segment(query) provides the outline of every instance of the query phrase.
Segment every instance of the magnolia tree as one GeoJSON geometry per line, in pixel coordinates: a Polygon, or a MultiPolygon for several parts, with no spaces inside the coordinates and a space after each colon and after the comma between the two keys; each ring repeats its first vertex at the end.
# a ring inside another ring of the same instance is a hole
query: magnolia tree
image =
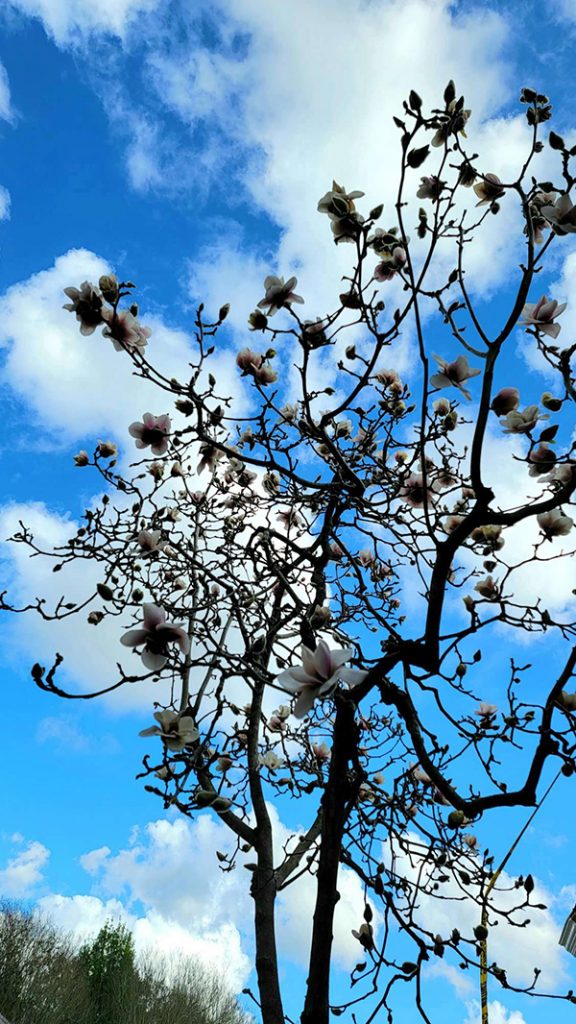
{"type": "MultiPolygon", "coordinates": [[[[82,614],[94,627],[113,619],[127,656],[102,692],[151,678],[167,696],[154,712],[142,774],[149,792],[187,817],[216,813],[235,839],[230,853],[217,852],[223,871],[247,867],[254,910],[256,1001],[264,1024],[284,1023],[274,912],[278,895],[308,872],[316,890],[302,1024],[320,1024],[349,1010],[354,1021],[391,1020],[397,992],[410,986],[420,1015],[429,1021],[422,968],[440,956],[472,971],[484,965],[495,984],[542,995],[536,979],[521,990],[485,952],[492,922],[526,923],[517,913],[534,903],[532,876],[518,879],[504,910],[490,884],[496,863],[479,842],[474,826],[497,808],[535,807],[550,769],[568,776],[574,771],[576,622],[525,596],[516,581],[569,557],[576,473],[570,436],[576,384],[571,361],[576,347],[558,345],[564,306],[543,294],[538,278],[547,252],[576,230],[569,151],[554,131],[547,140],[559,159],[554,182],[532,176],[542,123],[552,116],[548,99],[526,88],[521,95],[533,139],[516,178],[503,182],[464,147],[470,111],[449,82],[442,106],[426,114],[420,97],[412,91],[398,125],[401,156],[397,201],[380,228],[383,207],[361,211],[362,194],[335,183],[317,205],[337,244],[348,243],[350,267],[337,310],[303,320],[296,279],[268,276],[249,321],[251,344],[237,352],[237,370],[252,391],[252,414],[239,419],[217,380],[219,344],[228,306],[214,318],[197,309],[193,361],[176,380],[155,369],[151,331],[140,324],[131,284],[110,276],[65,289],[82,335],[99,331],[158,392],[157,405],[130,426],[135,459],[130,473],[120,474],[112,441],[75,456],[78,467],[94,467],[107,489],[69,542],[48,553],[24,525],[13,540],[64,565],[81,559],[99,567],[100,583],[83,604],[34,602],[29,606],[52,620],[82,614]],[[505,206],[517,215],[523,262],[500,324],[482,323],[466,271],[468,246],[505,206]],[[332,1004],[330,994],[333,925],[341,870],[356,874],[363,892],[354,933],[359,949],[348,1001],[332,1004]],[[558,677],[539,678],[536,704],[528,670],[510,661],[506,634],[543,634],[564,653],[558,677]],[[513,339],[520,324],[556,379],[553,392],[520,394],[513,339]],[[446,898],[473,908],[474,927],[436,932],[418,908],[446,898]],[[275,844],[270,805],[290,797],[306,827],[284,846],[275,844]],[[482,644],[502,653],[500,706],[485,701],[482,644]],[[499,498],[487,446],[496,443],[518,485],[512,506],[499,498]],[[396,369],[404,334],[413,344],[409,387],[396,369]],[[415,195],[408,195],[409,170],[431,165],[415,195]],[[528,532],[530,553],[515,557],[515,538],[528,532]]],[[[59,654],[52,668],[33,667],[37,685],[63,697],[87,697],[63,691],[58,679],[59,654]]]]}

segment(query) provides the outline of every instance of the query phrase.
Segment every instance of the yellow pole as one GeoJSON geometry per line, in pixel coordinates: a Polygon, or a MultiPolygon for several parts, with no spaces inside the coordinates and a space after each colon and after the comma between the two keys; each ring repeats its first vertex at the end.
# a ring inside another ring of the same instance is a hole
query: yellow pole
{"type": "MultiPolygon", "coordinates": [[[[541,806],[562,773],[559,771],[537,804],[500,864],[491,876],[483,898],[483,906],[481,918],[481,925],[487,929],[488,925],[488,898],[497,880],[541,806]]],[[[480,943],[480,986],[481,1008],[481,1024],[489,1024],[488,1005],[488,968],[487,935],[480,943]]]]}

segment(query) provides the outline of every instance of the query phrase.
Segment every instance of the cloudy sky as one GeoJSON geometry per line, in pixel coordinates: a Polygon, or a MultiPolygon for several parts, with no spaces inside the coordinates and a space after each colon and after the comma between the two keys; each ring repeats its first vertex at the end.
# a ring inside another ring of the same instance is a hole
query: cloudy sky
{"type": "MultiPolygon", "coordinates": [[[[220,373],[235,390],[239,410],[247,400],[233,371],[233,350],[245,341],[245,326],[267,273],[297,274],[309,317],[322,314],[337,297],[346,255],[334,248],[315,204],[334,178],[367,194],[366,204],[393,202],[399,143],[391,119],[412,87],[434,106],[451,77],[473,112],[474,145],[487,169],[505,178],[516,169],[528,138],[518,90],[529,84],[553,98],[556,131],[576,142],[572,73],[576,33],[576,1],[479,3],[422,0],[195,0],[0,0],[0,352],[4,429],[0,443],[2,540],[24,519],[46,543],[58,542],[97,493],[97,485],[74,467],[73,454],[105,437],[118,442],[123,460],[131,457],[126,427],[150,405],[147,386],[131,379],[128,365],[97,335],[83,340],[62,307],[62,288],[110,270],[137,283],[143,321],[152,327],[156,357],[167,372],[187,361],[194,307],[201,300],[211,312],[230,301],[229,352],[222,355],[220,373]]],[[[145,687],[99,703],[61,703],[34,690],[28,672],[32,661],[49,662],[56,649],[66,654],[65,678],[80,690],[105,684],[115,659],[90,629],[67,625],[58,631],[22,616],[3,625],[3,810],[0,828],[0,894],[33,902],[79,935],[94,931],[112,914],[131,924],[138,945],[185,949],[221,966],[237,991],[250,980],[251,942],[245,872],[222,875],[213,852],[230,844],[221,823],[207,815],[192,824],[160,810],[134,779],[144,750],[137,732],[149,722],[152,693],[145,687]]],[[[542,810],[511,866],[517,873],[535,866],[547,911],[541,912],[532,938],[522,931],[497,939],[494,958],[508,954],[512,977],[521,985],[539,961],[551,986],[576,985],[574,965],[556,943],[561,924],[576,895],[568,784],[542,810]]],[[[501,308],[517,250],[514,214],[502,211],[469,258],[474,295],[487,311],[501,308]]],[[[476,1024],[476,981],[441,963],[429,971],[427,982],[435,1008],[455,1023],[476,1024]]],[[[283,976],[301,985],[312,893],[305,885],[281,908],[283,976]]],[[[1,576],[21,598],[56,590],[50,569],[6,550],[1,576]]],[[[345,876],[336,943],[338,967],[354,965],[359,888],[345,876]]],[[[570,239],[552,259],[545,284],[559,300],[571,299],[576,281],[576,250],[570,239]]],[[[493,1024],[531,1024],[542,1018],[542,1004],[494,995],[493,1024]]],[[[575,583],[570,571],[537,582],[550,607],[563,607],[575,583]]],[[[533,353],[519,337],[517,357],[525,383],[543,390],[547,381],[533,353]]],[[[499,857],[524,818],[511,813],[488,838],[499,857]]],[[[498,475],[498,442],[494,440],[494,480],[514,491],[514,482],[498,475]]],[[[276,813],[279,843],[286,834],[286,808],[276,813]]],[[[565,313],[565,336],[576,328],[576,306],[565,313]]],[[[536,642],[526,653],[526,661],[544,658],[536,642]]],[[[558,1004],[557,1020],[568,1020],[569,1007],[558,1004]]],[[[398,356],[409,373],[409,346],[398,356]]],[[[70,578],[71,591],[87,581],[70,578]]]]}

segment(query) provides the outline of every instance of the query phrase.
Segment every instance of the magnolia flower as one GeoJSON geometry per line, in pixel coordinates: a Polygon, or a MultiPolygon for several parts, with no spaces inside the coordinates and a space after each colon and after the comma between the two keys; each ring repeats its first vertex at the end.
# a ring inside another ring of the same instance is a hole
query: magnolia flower
{"type": "Polygon", "coordinates": [[[352,421],[348,419],[343,419],[338,421],[334,425],[334,436],[337,438],[348,438],[351,436],[353,429],[352,421]]]}
{"type": "Polygon", "coordinates": [[[354,191],[347,193],[344,187],[340,186],[335,180],[331,189],[319,200],[317,208],[319,212],[327,214],[332,219],[339,219],[355,211],[355,206],[354,199],[361,198],[366,194],[360,191],[354,191]]]}
{"type": "Polygon", "coordinates": [[[154,713],[154,717],[159,724],[143,730],[138,735],[145,737],[159,735],[168,749],[175,752],[182,750],[186,746],[196,741],[199,736],[199,731],[192,717],[185,715],[181,716],[169,710],[154,713]]]}
{"type": "Polygon", "coordinates": [[[280,511],[275,518],[282,524],[285,529],[289,529],[292,525],[298,528],[303,526],[304,522],[302,519],[294,509],[280,511]]]}
{"type": "Polygon", "coordinates": [[[321,763],[327,762],[331,758],[331,753],[330,749],[324,741],[320,743],[312,743],[311,748],[316,760],[321,763]]]}
{"type": "Polygon", "coordinates": [[[216,770],[224,774],[233,766],[233,762],[232,758],[227,755],[221,755],[217,760],[216,766],[216,770]]]}
{"type": "Polygon", "coordinates": [[[386,369],[384,368],[376,373],[376,379],[387,388],[396,387],[401,391],[403,386],[397,371],[390,369],[386,369]]]}
{"type": "Polygon", "coordinates": [[[493,552],[497,550],[501,550],[504,545],[505,541],[501,535],[502,529],[501,525],[491,524],[475,528],[470,535],[473,542],[483,544],[493,552]]]}
{"type": "Polygon", "coordinates": [[[103,321],[102,308],[102,297],[99,291],[88,281],[84,281],[78,289],[74,287],[66,287],[63,292],[73,301],[63,305],[63,308],[76,314],[76,318],[80,323],[80,333],[85,336],[92,334],[103,321]]]}
{"type": "Polygon", "coordinates": [[[151,553],[160,550],[166,545],[166,541],[161,539],[161,531],[159,530],[152,531],[142,530],[138,535],[136,540],[144,553],[151,553]]]}
{"type": "Polygon", "coordinates": [[[541,212],[543,216],[553,227],[556,234],[563,235],[576,232],[576,210],[568,194],[564,194],[558,198],[553,205],[545,205],[541,207],[541,212]]]}
{"type": "Polygon", "coordinates": [[[268,316],[272,316],[281,308],[289,306],[293,303],[303,303],[304,299],[296,294],[293,290],[297,284],[297,277],[291,277],[286,283],[283,277],[277,277],[270,275],[265,278],[264,286],[265,288],[265,297],[258,303],[258,307],[266,310],[268,316]]]}
{"type": "Polygon", "coordinates": [[[568,534],[574,525],[574,521],[568,516],[564,515],[560,509],[556,508],[548,512],[542,513],[537,516],[538,523],[546,538],[550,540],[556,536],[564,536],[568,534]]]}
{"type": "Polygon", "coordinates": [[[482,372],[478,369],[472,369],[468,363],[467,357],[463,355],[458,356],[457,359],[449,363],[440,357],[436,355],[434,357],[440,367],[441,372],[433,375],[430,379],[430,382],[433,387],[440,388],[454,386],[460,390],[469,401],[471,394],[462,386],[463,382],[476,376],[482,372]]]}
{"type": "Polygon", "coordinates": [[[141,422],[134,422],[128,427],[130,435],[136,439],[136,447],[140,449],[150,446],[153,454],[157,456],[163,455],[167,451],[168,445],[168,437],[171,427],[170,417],[166,414],[157,417],[150,413],[145,413],[141,422]]]}
{"type": "Polygon", "coordinates": [[[304,321],[303,326],[301,340],[306,347],[314,349],[322,346],[328,344],[329,340],[326,335],[324,322],[319,317],[314,321],[308,320],[304,321]]]}
{"type": "Polygon", "coordinates": [[[541,414],[538,405],[530,405],[522,411],[516,410],[509,412],[501,423],[505,433],[529,433],[540,419],[548,419],[549,416],[541,414]]]}
{"type": "Polygon", "coordinates": [[[324,641],[320,640],[314,652],[305,645],[301,647],[302,666],[289,668],[280,674],[276,681],[281,687],[297,696],[294,713],[297,718],[303,718],[312,708],[316,698],[327,695],[336,687],[339,682],[344,681],[353,686],[362,683],[368,672],[342,667],[353,657],[353,650],[349,648],[338,650],[330,650],[324,641]]]}
{"type": "Polygon", "coordinates": [[[554,319],[558,316],[562,314],[566,307],[566,303],[560,304],[555,300],[550,300],[550,302],[545,295],[540,298],[536,304],[529,303],[525,304],[522,314],[523,319],[518,322],[521,324],[527,326],[531,325],[536,327],[540,332],[553,338],[556,339],[560,331],[560,325],[554,323],[554,319]]]}
{"type": "Polygon", "coordinates": [[[202,442],[199,448],[200,460],[196,471],[200,474],[207,468],[213,471],[216,467],[217,463],[223,458],[224,454],[221,450],[209,442],[202,442]]]}
{"type": "Polygon", "coordinates": [[[136,352],[146,347],[148,339],[152,332],[150,328],[142,326],[133,314],[128,309],[117,313],[110,310],[103,310],[103,318],[108,322],[103,331],[103,335],[111,339],[114,347],[118,351],[126,350],[136,352]]]}
{"type": "Polygon", "coordinates": [[[431,784],[431,780],[428,774],[419,766],[415,766],[412,770],[411,774],[415,780],[424,784],[431,784]]]}
{"type": "Polygon", "coordinates": [[[147,471],[157,482],[161,480],[164,474],[165,467],[164,467],[163,463],[153,462],[148,467],[147,471]]]}
{"type": "Polygon", "coordinates": [[[480,581],[476,584],[474,589],[484,598],[490,601],[496,601],[499,597],[499,590],[498,585],[490,574],[485,579],[480,581]]]}
{"type": "Polygon", "coordinates": [[[264,754],[259,756],[258,760],[260,765],[266,767],[271,771],[274,771],[283,765],[283,761],[275,752],[270,750],[264,754]]]}
{"type": "Polygon", "coordinates": [[[182,654],[186,655],[190,648],[190,641],[187,633],[184,629],[173,624],[166,623],[166,613],[164,609],[153,604],[149,603],[143,605],[143,628],[127,631],[121,638],[121,643],[125,646],[133,648],[143,646],[142,660],[145,666],[152,671],[157,671],[164,667],[168,659],[166,647],[170,643],[177,643],[182,654]]]}
{"type": "Polygon", "coordinates": [[[97,447],[98,454],[103,458],[109,458],[116,457],[118,453],[117,445],[113,442],[109,441],[99,441],[97,447]]]}
{"type": "Polygon", "coordinates": [[[559,703],[567,710],[576,711],[576,693],[572,693],[564,690],[562,690],[559,698],[558,699],[559,703]]]}
{"type": "Polygon", "coordinates": [[[556,456],[550,447],[546,442],[541,442],[538,447],[530,453],[528,460],[530,464],[529,469],[529,475],[532,477],[537,477],[550,471],[553,467],[556,461],[556,456]]]}
{"type": "Polygon", "coordinates": [[[433,407],[435,414],[443,416],[448,415],[451,411],[450,401],[446,398],[443,397],[433,402],[433,407]]]}
{"type": "Polygon", "coordinates": [[[471,834],[467,834],[462,836],[463,841],[469,848],[469,849],[473,850],[477,847],[478,843],[477,837],[471,834]]]}
{"type": "Polygon", "coordinates": [[[493,718],[497,714],[498,710],[498,706],[485,702],[481,702],[477,710],[475,710],[474,714],[479,717],[487,720],[493,718]]]}
{"type": "Polygon", "coordinates": [[[416,193],[417,197],[423,199],[429,198],[434,201],[437,201],[445,187],[445,182],[441,181],[437,176],[431,175],[433,176],[425,176],[421,178],[421,183],[416,193]]]}
{"type": "Polygon", "coordinates": [[[497,416],[504,416],[518,408],[520,397],[519,390],[515,387],[506,387],[501,389],[494,397],[490,407],[497,416]]]}
{"type": "Polygon", "coordinates": [[[74,462],[77,467],[84,467],[89,464],[90,458],[88,454],[85,450],[82,450],[74,456],[74,462]]]}
{"type": "Polygon", "coordinates": [[[489,173],[484,176],[483,180],[474,185],[474,191],[480,200],[475,206],[480,206],[490,204],[504,195],[504,191],[500,180],[495,174],[489,173]]]}
{"type": "Polygon", "coordinates": [[[298,413],[298,403],[286,403],[280,410],[280,414],[283,420],[287,422],[293,423],[297,419],[298,413]]]}
{"type": "Polygon", "coordinates": [[[448,516],[444,522],[444,529],[447,534],[451,534],[459,527],[463,520],[463,516],[453,514],[448,516]]]}
{"type": "Polygon", "coordinates": [[[363,922],[360,926],[358,930],[352,930],[352,935],[358,940],[365,950],[368,951],[374,949],[373,929],[371,924],[367,922],[363,922]]]}
{"type": "Polygon", "coordinates": [[[422,474],[411,474],[404,482],[398,493],[398,497],[404,498],[407,503],[413,507],[418,508],[423,507],[425,503],[430,503],[435,497],[434,492],[430,484],[429,477],[425,488],[424,483],[424,479],[422,474]]]}
{"type": "Polygon", "coordinates": [[[407,258],[405,250],[400,246],[395,246],[391,252],[382,254],[381,261],[376,267],[373,275],[376,280],[381,281],[391,280],[396,275],[394,274],[405,265],[407,258]]]}

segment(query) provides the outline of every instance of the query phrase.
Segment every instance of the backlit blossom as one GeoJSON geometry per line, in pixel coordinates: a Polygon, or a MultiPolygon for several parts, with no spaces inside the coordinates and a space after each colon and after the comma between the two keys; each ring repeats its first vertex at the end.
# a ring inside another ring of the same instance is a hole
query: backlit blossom
{"type": "Polygon", "coordinates": [[[499,589],[498,584],[494,581],[493,577],[490,575],[476,584],[474,589],[484,598],[487,600],[492,601],[498,600],[499,596],[499,589]]]}
{"type": "Polygon", "coordinates": [[[576,208],[573,204],[569,195],[565,194],[559,197],[554,204],[541,206],[541,213],[547,222],[551,224],[556,234],[563,235],[576,232],[576,208]]]}
{"type": "Polygon", "coordinates": [[[166,613],[164,609],[153,604],[149,603],[143,605],[143,624],[141,628],[127,631],[121,638],[121,643],[125,646],[133,648],[143,647],[142,660],[145,666],[152,671],[159,671],[168,661],[167,645],[171,643],[177,643],[182,654],[186,655],[190,648],[190,641],[187,632],[181,627],[166,622],[166,613]]]}
{"type": "Polygon", "coordinates": [[[555,339],[558,335],[561,329],[560,325],[554,322],[555,318],[562,314],[566,307],[566,303],[560,304],[555,300],[550,300],[550,302],[545,295],[540,298],[536,304],[528,303],[523,307],[522,318],[519,323],[525,326],[534,326],[542,333],[555,339]]]}
{"type": "Polygon", "coordinates": [[[422,474],[411,474],[404,482],[398,493],[398,497],[402,498],[410,505],[416,508],[420,508],[434,500],[435,496],[434,492],[431,486],[429,478],[427,478],[427,486],[424,485],[424,479],[422,474]]]}
{"type": "Polygon", "coordinates": [[[493,399],[490,407],[497,416],[504,416],[518,408],[520,400],[519,390],[515,387],[506,387],[499,390],[493,399]]]}
{"type": "Polygon", "coordinates": [[[361,198],[365,195],[362,191],[354,191],[347,193],[344,187],[333,181],[333,187],[319,200],[317,208],[319,212],[327,214],[332,219],[339,219],[355,211],[355,206],[354,199],[361,198]]]}
{"type": "Polygon", "coordinates": [[[314,652],[303,644],[301,649],[302,665],[284,670],[276,679],[277,684],[297,697],[294,709],[294,713],[297,718],[303,718],[312,708],[315,700],[332,692],[339,682],[344,681],[353,686],[362,682],[368,674],[364,671],[343,667],[353,657],[353,650],[349,648],[337,650],[330,650],[324,641],[320,640],[314,652]]]}
{"type": "Polygon", "coordinates": [[[77,467],[84,467],[88,465],[90,461],[90,458],[88,454],[85,450],[82,450],[74,456],[74,462],[77,467]]]}
{"type": "Polygon", "coordinates": [[[436,388],[441,388],[453,386],[459,389],[469,401],[471,396],[469,392],[462,386],[464,382],[480,374],[481,370],[471,368],[468,363],[467,357],[463,355],[458,356],[457,359],[451,362],[447,362],[436,354],[434,357],[440,367],[440,372],[433,375],[430,379],[430,384],[436,388]]]}
{"type": "Polygon", "coordinates": [[[165,546],[166,542],[161,539],[161,530],[156,530],[153,531],[141,530],[136,539],[143,553],[151,553],[160,550],[165,546]]]}
{"type": "Polygon", "coordinates": [[[283,277],[278,277],[270,275],[265,278],[264,286],[265,288],[265,296],[258,304],[258,308],[265,309],[268,316],[272,316],[279,310],[284,307],[288,307],[293,303],[303,303],[304,299],[293,291],[297,284],[297,277],[291,277],[286,283],[283,277]]]}
{"type": "Polygon", "coordinates": [[[320,743],[312,743],[311,747],[315,758],[318,762],[323,763],[327,762],[331,758],[331,753],[330,749],[324,741],[320,743]]]}
{"type": "Polygon", "coordinates": [[[150,446],[153,454],[157,456],[163,455],[168,450],[168,437],[171,427],[171,419],[166,413],[157,417],[148,412],[143,415],[142,421],[133,423],[128,427],[130,435],[136,439],[136,447],[140,449],[150,446]]]}
{"type": "Polygon", "coordinates": [[[504,191],[500,179],[495,174],[489,173],[484,176],[484,179],[476,183],[473,187],[476,194],[479,198],[479,202],[475,205],[480,206],[491,204],[504,195],[504,191]]]}
{"type": "Polygon", "coordinates": [[[282,766],[284,762],[274,751],[269,751],[264,754],[259,756],[258,760],[260,765],[266,767],[272,772],[282,766]]]}
{"type": "Polygon", "coordinates": [[[114,347],[118,351],[126,350],[134,352],[140,351],[145,347],[152,332],[150,328],[142,326],[129,310],[125,310],[115,313],[111,310],[104,310],[103,317],[107,322],[107,326],[103,329],[103,335],[111,339],[114,347]]]}
{"type": "Polygon", "coordinates": [[[548,472],[550,472],[556,462],[556,455],[547,443],[541,442],[530,454],[528,459],[529,465],[529,475],[532,477],[537,477],[548,472]]]}
{"type": "Polygon", "coordinates": [[[180,751],[186,746],[195,742],[199,736],[199,731],[192,717],[185,715],[181,716],[169,710],[153,713],[158,724],[143,730],[138,734],[142,737],[159,735],[168,749],[174,752],[180,751]]]}
{"type": "Polygon", "coordinates": [[[417,197],[423,199],[427,198],[436,201],[439,199],[441,194],[445,187],[445,182],[441,181],[437,176],[431,175],[433,176],[425,176],[421,178],[421,183],[416,193],[417,197]]]}
{"type": "Polygon", "coordinates": [[[475,715],[485,720],[490,720],[498,713],[498,706],[485,702],[481,702],[477,710],[473,711],[475,715]]]}
{"type": "Polygon", "coordinates": [[[574,525],[574,521],[568,516],[564,515],[560,509],[556,508],[548,512],[542,513],[537,516],[538,523],[546,538],[550,540],[556,536],[565,536],[571,531],[574,525]]]}
{"type": "Polygon", "coordinates": [[[548,419],[547,414],[541,414],[538,405],[531,405],[526,407],[523,411],[517,410],[509,412],[501,423],[505,433],[529,433],[535,426],[538,421],[542,419],[548,419]]]}
{"type": "Polygon", "coordinates": [[[223,457],[223,452],[218,448],[209,442],[202,442],[199,449],[200,455],[200,460],[196,471],[200,474],[207,468],[213,471],[218,463],[223,457]]]}
{"type": "Polygon", "coordinates": [[[358,940],[365,950],[371,950],[374,948],[373,929],[371,924],[367,922],[363,922],[360,926],[358,930],[352,930],[352,935],[358,940]]]}
{"type": "Polygon", "coordinates": [[[76,314],[76,318],[80,325],[80,333],[85,336],[92,334],[103,321],[102,310],[102,297],[99,291],[88,281],[84,281],[79,288],[69,287],[63,289],[65,294],[71,299],[70,303],[64,304],[63,308],[76,314]]]}

